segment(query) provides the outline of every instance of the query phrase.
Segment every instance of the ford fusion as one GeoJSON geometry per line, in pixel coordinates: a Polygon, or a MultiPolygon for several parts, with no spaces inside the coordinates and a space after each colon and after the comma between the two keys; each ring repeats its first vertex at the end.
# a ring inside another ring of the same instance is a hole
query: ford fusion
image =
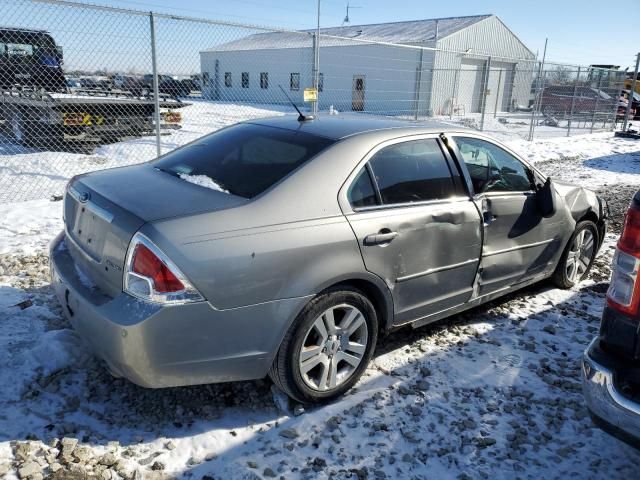
{"type": "Polygon", "coordinates": [[[271,119],[251,121],[224,128],[148,163],[80,175],[69,182],[64,200],[64,229],[51,245],[52,282],[67,317],[112,372],[145,387],[165,387],[263,378],[267,374],[285,393],[302,402],[324,402],[345,392],[359,379],[373,354],[378,336],[403,325],[422,326],[549,277],[560,287],[569,288],[586,277],[604,236],[607,205],[590,190],[546,178],[514,152],[490,138],[465,129],[433,123],[414,124],[394,120],[333,115],[311,119],[286,115],[271,119]]]}

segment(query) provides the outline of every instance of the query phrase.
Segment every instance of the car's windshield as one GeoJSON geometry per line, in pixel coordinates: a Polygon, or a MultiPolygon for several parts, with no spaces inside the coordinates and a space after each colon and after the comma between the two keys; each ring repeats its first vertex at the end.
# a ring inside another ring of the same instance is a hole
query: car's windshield
{"type": "Polygon", "coordinates": [[[297,131],[252,124],[240,124],[216,132],[173,152],[154,162],[156,168],[197,184],[221,191],[247,198],[251,198],[261,193],[276,183],[324,149],[333,144],[333,140],[297,131]]]}

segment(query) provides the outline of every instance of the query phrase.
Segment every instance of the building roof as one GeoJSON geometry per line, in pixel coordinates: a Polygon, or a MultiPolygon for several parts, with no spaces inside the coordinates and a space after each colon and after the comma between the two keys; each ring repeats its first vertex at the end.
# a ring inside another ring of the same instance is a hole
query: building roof
{"type": "Polygon", "coordinates": [[[417,133],[439,133],[449,131],[463,131],[468,129],[462,127],[450,125],[432,120],[416,122],[372,115],[346,113],[337,115],[320,114],[313,120],[302,122],[297,120],[297,114],[290,114],[269,118],[249,120],[244,123],[254,124],[299,131],[336,140],[342,139],[350,136],[368,132],[393,129],[402,129],[406,134],[417,133]]]}
{"type": "MultiPolygon", "coordinates": [[[[447,37],[493,15],[485,14],[481,15],[383,23],[363,25],[353,25],[320,29],[321,34],[340,37],[343,39],[321,39],[325,45],[336,46],[353,44],[351,38],[363,41],[385,42],[399,44],[423,44],[429,42],[435,42],[437,33],[437,40],[447,37]]],[[[207,52],[293,48],[311,47],[313,30],[303,30],[299,32],[269,32],[250,35],[203,50],[207,52]]]]}

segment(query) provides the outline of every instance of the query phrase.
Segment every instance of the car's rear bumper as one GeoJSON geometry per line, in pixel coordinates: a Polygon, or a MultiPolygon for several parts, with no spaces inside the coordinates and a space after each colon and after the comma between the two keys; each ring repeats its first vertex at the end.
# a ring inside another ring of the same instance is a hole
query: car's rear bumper
{"type": "Polygon", "coordinates": [[[596,424],[609,433],[640,449],[640,404],[634,402],[625,397],[618,391],[614,382],[615,378],[615,371],[611,364],[605,365],[606,354],[599,349],[599,339],[595,338],[584,353],[582,361],[582,369],[583,391],[589,411],[596,424]]]}
{"type": "Polygon", "coordinates": [[[112,298],[105,295],[82,279],[66,246],[63,232],[52,242],[50,254],[52,285],[66,315],[74,327],[115,375],[124,377],[139,385],[152,388],[255,379],[265,376],[291,320],[307,300],[306,298],[287,299],[227,310],[216,310],[207,301],[181,305],[162,306],[145,302],[124,293],[112,298]]]}

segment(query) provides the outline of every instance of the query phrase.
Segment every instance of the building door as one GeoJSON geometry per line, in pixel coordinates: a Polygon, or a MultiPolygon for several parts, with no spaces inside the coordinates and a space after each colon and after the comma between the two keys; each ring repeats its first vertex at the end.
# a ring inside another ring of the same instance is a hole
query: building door
{"type": "Polygon", "coordinates": [[[365,84],[365,75],[354,75],[353,79],[352,100],[352,111],[364,111],[365,84]]]}
{"type": "Polygon", "coordinates": [[[510,110],[515,64],[503,62],[492,62],[487,86],[486,113],[492,113],[508,111],[510,110]]]}
{"type": "Polygon", "coordinates": [[[461,63],[461,68],[458,78],[458,85],[457,92],[458,98],[454,99],[454,103],[461,107],[466,114],[480,112],[480,108],[482,104],[482,100],[481,95],[485,72],[486,60],[464,59],[461,63]]]}

